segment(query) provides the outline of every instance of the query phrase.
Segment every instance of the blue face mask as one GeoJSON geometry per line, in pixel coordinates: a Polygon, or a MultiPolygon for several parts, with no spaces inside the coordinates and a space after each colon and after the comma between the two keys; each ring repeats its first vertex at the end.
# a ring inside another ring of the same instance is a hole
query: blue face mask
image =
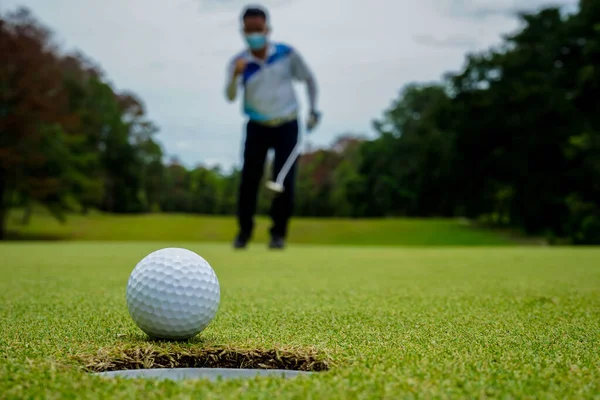
{"type": "Polygon", "coordinates": [[[259,50],[265,47],[266,45],[266,35],[262,33],[252,33],[245,36],[245,39],[248,45],[251,50],[259,50]]]}

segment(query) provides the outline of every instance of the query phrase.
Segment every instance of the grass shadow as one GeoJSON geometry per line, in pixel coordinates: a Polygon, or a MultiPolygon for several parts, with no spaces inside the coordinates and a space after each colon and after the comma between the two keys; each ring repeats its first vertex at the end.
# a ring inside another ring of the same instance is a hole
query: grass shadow
{"type": "Polygon", "coordinates": [[[24,232],[9,230],[5,234],[4,241],[67,241],[71,239],[70,235],[58,234],[47,233],[31,232],[24,232]]]}
{"type": "Polygon", "coordinates": [[[206,346],[217,343],[217,339],[215,337],[205,334],[201,335],[197,335],[192,338],[186,340],[162,339],[152,338],[143,333],[132,333],[128,334],[123,334],[118,336],[118,337],[127,341],[123,343],[134,343],[142,345],[177,345],[181,346],[190,345],[201,345],[206,346]]]}
{"type": "Polygon", "coordinates": [[[539,235],[530,235],[521,230],[484,221],[463,218],[460,223],[466,227],[484,232],[491,232],[502,236],[516,244],[524,246],[546,246],[549,244],[547,239],[539,235]]]}

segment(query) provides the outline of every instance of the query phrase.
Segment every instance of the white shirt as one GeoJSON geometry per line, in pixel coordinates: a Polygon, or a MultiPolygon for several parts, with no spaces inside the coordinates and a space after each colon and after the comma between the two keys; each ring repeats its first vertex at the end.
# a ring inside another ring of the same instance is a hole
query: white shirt
{"type": "MultiPolygon", "coordinates": [[[[267,56],[265,60],[255,58],[249,50],[245,50],[239,53],[227,64],[227,88],[232,84],[231,80],[234,72],[236,60],[241,57],[249,61],[243,74],[238,77],[234,87],[240,86],[244,88],[243,113],[247,115],[250,120],[261,121],[266,121],[293,116],[298,112],[298,103],[293,86],[293,80],[307,82],[308,95],[311,110],[316,110],[316,82],[312,73],[298,52],[290,46],[279,43],[268,44],[267,56]]],[[[235,98],[235,90],[234,93],[227,93],[227,98],[232,102],[235,98]]]]}

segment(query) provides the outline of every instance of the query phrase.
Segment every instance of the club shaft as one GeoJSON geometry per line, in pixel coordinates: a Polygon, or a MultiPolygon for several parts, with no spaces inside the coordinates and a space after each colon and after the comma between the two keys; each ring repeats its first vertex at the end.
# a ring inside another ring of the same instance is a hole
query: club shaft
{"type": "Polygon", "coordinates": [[[294,148],[288,157],[277,176],[276,183],[282,185],[285,179],[297,157],[301,146],[301,141],[298,141],[294,148]]]}

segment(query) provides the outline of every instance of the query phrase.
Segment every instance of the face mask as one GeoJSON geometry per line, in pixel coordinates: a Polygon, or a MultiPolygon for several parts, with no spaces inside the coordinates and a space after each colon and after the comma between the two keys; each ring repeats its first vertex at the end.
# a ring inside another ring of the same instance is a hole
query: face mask
{"type": "Polygon", "coordinates": [[[265,47],[266,43],[266,35],[262,33],[253,33],[245,36],[245,39],[248,45],[251,50],[259,50],[265,47]]]}

